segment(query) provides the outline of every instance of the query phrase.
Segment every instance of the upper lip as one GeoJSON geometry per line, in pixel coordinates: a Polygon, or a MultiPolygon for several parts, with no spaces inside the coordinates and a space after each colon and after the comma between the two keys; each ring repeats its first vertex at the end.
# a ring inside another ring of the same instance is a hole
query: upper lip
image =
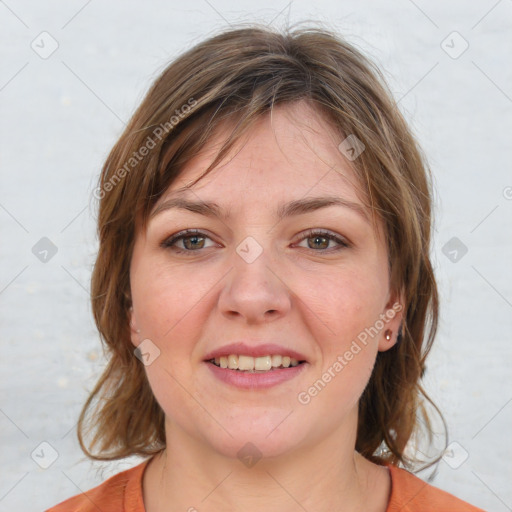
{"type": "Polygon", "coordinates": [[[205,357],[205,361],[221,357],[226,357],[232,354],[237,355],[245,355],[255,357],[259,357],[271,355],[277,355],[288,356],[296,359],[299,361],[307,361],[304,355],[296,351],[274,343],[266,343],[255,345],[250,345],[243,341],[238,342],[232,343],[223,346],[208,353],[205,357]]]}

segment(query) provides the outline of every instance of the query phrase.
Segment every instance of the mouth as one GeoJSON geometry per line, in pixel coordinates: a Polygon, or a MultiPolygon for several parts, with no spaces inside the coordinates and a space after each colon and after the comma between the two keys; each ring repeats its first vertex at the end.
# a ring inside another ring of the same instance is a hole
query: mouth
{"type": "Polygon", "coordinates": [[[207,363],[210,363],[219,368],[227,369],[242,373],[269,373],[278,370],[283,370],[296,367],[305,363],[305,360],[301,360],[288,356],[283,356],[278,354],[255,357],[238,354],[229,354],[231,355],[218,357],[206,360],[207,363]]]}

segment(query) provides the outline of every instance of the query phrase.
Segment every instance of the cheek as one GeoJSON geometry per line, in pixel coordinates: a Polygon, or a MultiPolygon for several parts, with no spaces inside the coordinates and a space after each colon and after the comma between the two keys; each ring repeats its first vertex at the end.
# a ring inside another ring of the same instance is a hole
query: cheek
{"type": "Polygon", "coordinates": [[[132,279],[132,292],[138,325],[143,335],[167,343],[184,324],[189,327],[201,304],[213,284],[214,279],[210,276],[169,268],[164,264],[153,263],[149,261],[142,266],[137,267],[132,279]],[[208,282],[209,278],[213,283],[208,282]]]}
{"type": "Polygon", "coordinates": [[[371,375],[377,354],[379,336],[373,328],[381,312],[384,289],[378,275],[355,270],[350,272],[346,270],[335,275],[331,272],[328,279],[316,281],[316,286],[309,280],[303,284],[304,293],[303,298],[309,309],[312,310],[325,328],[317,332],[316,340],[321,353],[320,363],[310,390],[312,394],[319,393],[333,408],[337,403],[341,411],[356,403],[364,389],[371,375]]]}
{"type": "Polygon", "coordinates": [[[150,385],[155,397],[167,415],[183,424],[189,422],[190,410],[195,405],[190,399],[190,394],[196,395],[198,391],[192,378],[195,353],[196,340],[200,337],[201,326],[204,322],[205,310],[205,295],[211,287],[204,280],[202,276],[169,268],[162,264],[150,263],[138,266],[134,273],[132,283],[132,291],[138,326],[141,330],[140,336],[152,340],[161,352],[153,363],[145,368],[150,385]]]}
{"type": "Polygon", "coordinates": [[[322,323],[325,328],[322,333],[328,335],[326,344],[330,351],[341,350],[362,332],[374,325],[380,314],[386,291],[379,277],[369,272],[344,269],[336,274],[331,271],[323,280],[317,273],[314,279],[309,278],[302,282],[298,295],[322,323]]]}

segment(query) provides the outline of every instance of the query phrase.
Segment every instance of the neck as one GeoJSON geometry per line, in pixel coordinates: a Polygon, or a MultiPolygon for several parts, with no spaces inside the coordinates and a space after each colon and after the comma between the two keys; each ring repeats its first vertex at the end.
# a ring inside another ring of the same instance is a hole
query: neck
{"type": "Polygon", "coordinates": [[[390,485],[382,485],[383,477],[389,479],[386,469],[370,463],[355,451],[355,427],[349,431],[343,427],[318,441],[313,445],[304,445],[290,453],[258,460],[254,465],[245,465],[237,458],[228,457],[212,449],[211,445],[192,437],[177,425],[166,423],[167,448],[152,460],[145,473],[143,485],[146,512],[202,511],[207,510],[218,512],[240,510],[255,512],[263,509],[267,512],[295,512],[301,508],[309,511],[326,512],[384,511],[390,485]]]}

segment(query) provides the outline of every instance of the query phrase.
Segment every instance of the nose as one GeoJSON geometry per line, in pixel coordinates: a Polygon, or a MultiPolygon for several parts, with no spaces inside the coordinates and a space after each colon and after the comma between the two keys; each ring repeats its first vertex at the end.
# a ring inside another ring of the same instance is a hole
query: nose
{"type": "Polygon", "coordinates": [[[255,260],[250,263],[237,253],[234,258],[233,266],[226,276],[219,298],[219,308],[223,315],[243,318],[247,324],[262,323],[275,320],[282,317],[288,313],[291,307],[291,292],[286,283],[286,276],[281,265],[276,264],[275,260],[270,261],[266,253],[269,251],[263,251],[255,260]]]}

